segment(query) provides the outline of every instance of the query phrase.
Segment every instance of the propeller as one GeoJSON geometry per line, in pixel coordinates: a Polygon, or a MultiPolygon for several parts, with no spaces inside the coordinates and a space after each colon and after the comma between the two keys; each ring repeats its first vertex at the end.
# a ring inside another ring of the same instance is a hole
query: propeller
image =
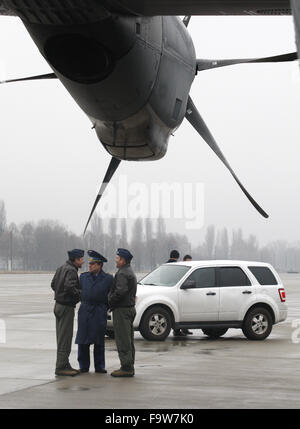
{"type": "Polygon", "coordinates": [[[112,157],[111,161],[108,168],[102,184],[100,188],[99,192],[97,196],[91,212],[84,230],[84,236],[85,234],[87,229],[90,221],[97,206],[106,188],[113,176],[119,166],[121,162],[122,161],[114,157],[112,157]]]}
{"type": "MultiPolygon", "coordinates": [[[[84,233],[85,234],[88,227],[89,223],[98,204],[106,188],[113,176],[115,172],[120,164],[121,160],[117,159],[118,158],[113,157],[110,163],[102,184],[93,206],[92,210],[85,228],[84,233]]],[[[52,79],[57,79],[57,76],[53,73],[48,74],[33,76],[22,78],[0,81],[0,84],[16,82],[27,81],[39,80],[52,79]]]]}
{"type": "Polygon", "coordinates": [[[213,151],[228,169],[243,192],[251,203],[256,209],[263,217],[268,218],[268,214],[262,209],[245,188],[240,181],[236,175],[228,162],[219,147],[211,133],[194,104],[191,98],[189,97],[188,101],[186,114],[186,118],[191,124],[199,134],[206,142],[213,151]]]}
{"type": "Polygon", "coordinates": [[[298,56],[297,52],[280,55],[262,58],[238,59],[212,60],[214,59],[197,59],[197,72],[200,71],[228,66],[230,65],[234,65],[248,63],[268,63],[287,62],[297,60],[298,56]]]}
{"type": "Polygon", "coordinates": [[[2,80],[1,79],[0,84],[16,82],[27,81],[36,80],[53,79],[57,79],[57,76],[53,73],[49,73],[51,74],[47,74],[34,76],[24,78],[20,78],[7,80],[2,80]]]}

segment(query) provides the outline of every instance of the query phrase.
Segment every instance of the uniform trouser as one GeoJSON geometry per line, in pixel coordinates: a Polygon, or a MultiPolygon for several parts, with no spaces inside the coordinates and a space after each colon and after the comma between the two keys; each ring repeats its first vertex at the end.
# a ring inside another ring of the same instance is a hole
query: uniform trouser
{"type": "Polygon", "coordinates": [[[60,370],[70,366],[69,362],[69,358],[71,351],[73,334],[73,330],[75,309],[72,307],[60,304],[56,302],[54,309],[54,313],[56,318],[56,327],[57,349],[57,353],[56,370],[60,370]]]}
{"type": "Polygon", "coordinates": [[[119,357],[122,369],[127,370],[133,370],[134,368],[135,355],[134,338],[134,334],[133,323],[136,313],[135,307],[128,308],[118,308],[113,311],[113,323],[116,343],[119,357]]]}
{"type": "MultiPolygon", "coordinates": [[[[104,336],[103,338],[103,342],[102,342],[98,344],[94,344],[94,349],[93,353],[94,357],[94,366],[96,371],[105,368],[105,355],[104,336]]],[[[80,368],[81,369],[89,370],[90,366],[90,344],[78,344],[78,360],[80,368]]]]}

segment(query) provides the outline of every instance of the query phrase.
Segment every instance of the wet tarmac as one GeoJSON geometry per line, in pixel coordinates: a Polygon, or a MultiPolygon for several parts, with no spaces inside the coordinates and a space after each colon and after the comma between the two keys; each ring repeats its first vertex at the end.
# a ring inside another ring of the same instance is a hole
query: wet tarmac
{"type": "MultiPolygon", "coordinates": [[[[55,323],[53,313],[53,297],[50,285],[51,274],[1,274],[0,282],[0,408],[103,408],[107,409],[118,408],[182,409],[189,408],[300,408],[300,328],[300,280],[300,274],[285,274],[281,276],[286,287],[289,310],[288,320],[275,326],[269,338],[262,342],[253,342],[246,339],[240,330],[229,329],[223,338],[216,340],[208,340],[200,330],[194,330],[193,335],[181,339],[171,336],[163,343],[145,341],[139,333],[135,333],[136,355],[136,377],[127,379],[115,379],[108,373],[120,367],[114,340],[106,339],[106,359],[108,374],[95,374],[92,368],[90,373],[71,378],[54,377],[54,367],[56,354],[55,333],[55,323]]],[[[71,356],[71,364],[77,368],[75,344],[71,356]]]]}

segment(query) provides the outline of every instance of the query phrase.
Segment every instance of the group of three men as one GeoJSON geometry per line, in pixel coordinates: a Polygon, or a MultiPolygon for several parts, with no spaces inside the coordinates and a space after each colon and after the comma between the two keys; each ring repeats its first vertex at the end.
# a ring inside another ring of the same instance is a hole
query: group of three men
{"type": "Polygon", "coordinates": [[[56,319],[57,357],[55,374],[62,376],[74,376],[80,373],[90,372],[90,345],[94,344],[94,365],[96,373],[107,373],[105,366],[105,336],[107,321],[107,313],[108,309],[112,310],[116,344],[121,365],[120,369],[110,373],[114,377],[134,377],[134,367],[135,355],[133,321],[135,317],[135,301],[137,285],[137,280],[130,264],[133,257],[128,250],[119,248],[116,255],[116,266],[118,270],[114,277],[104,272],[102,268],[107,259],[99,253],[92,250],[88,251],[89,258],[89,272],[83,273],[78,279],[78,270],[84,263],[84,250],[76,249],[68,252],[69,259],[62,267],[58,268],[50,285],[55,293],[55,303],[54,312],[56,319]],[[81,300],[81,304],[78,313],[78,328],[75,342],[78,346],[78,354],[79,370],[72,368],[69,362],[72,344],[75,309],[76,305],[81,300]]]}

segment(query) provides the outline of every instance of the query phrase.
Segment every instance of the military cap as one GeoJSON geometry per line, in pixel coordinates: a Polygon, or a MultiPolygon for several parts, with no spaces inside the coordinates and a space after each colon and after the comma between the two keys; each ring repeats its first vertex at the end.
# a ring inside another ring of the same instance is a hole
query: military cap
{"type": "Polygon", "coordinates": [[[82,258],[84,255],[84,250],[78,249],[74,249],[70,251],[68,251],[68,253],[69,259],[82,258]]]}
{"type": "Polygon", "coordinates": [[[99,253],[93,250],[90,250],[87,252],[90,258],[89,257],[89,262],[91,263],[95,262],[102,263],[107,262],[107,259],[99,253]]]}
{"type": "Polygon", "coordinates": [[[120,248],[118,249],[116,254],[121,257],[125,259],[126,261],[130,262],[133,257],[133,255],[126,249],[120,248]]]}

